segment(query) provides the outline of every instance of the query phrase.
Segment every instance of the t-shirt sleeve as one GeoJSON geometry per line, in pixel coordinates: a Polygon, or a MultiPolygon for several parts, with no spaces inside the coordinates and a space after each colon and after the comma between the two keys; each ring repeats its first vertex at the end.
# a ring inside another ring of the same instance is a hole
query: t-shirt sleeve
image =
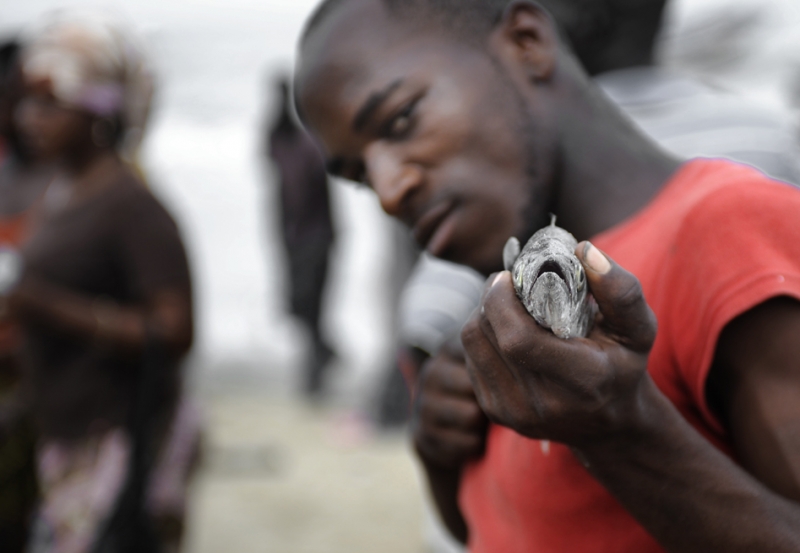
{"type": "Polygon", "coordinates": [[[120,248],[119,252],[131,295],[135,298],[145,300],[164,290],[180,291],[191,298],[191,284],[189,268],[185,249],[176,224],[164,207],[146,190],[140,190],[130,196],[120,211],[119,240],[120,248]]]}
{"type": "Polygon", "coordinates": [[[659,322],[667,333],[680,375],[706,422],[721,432],[721,426],[709,409],[705,399],[705,386],[721,331],[735,318],[769,299],[780,296],[800,298],[800,191],[789,185],[752,177],[719,189],[700,202],[688,213],[675,242],[665,276],[672,291],[667,319],[659,322]]]}

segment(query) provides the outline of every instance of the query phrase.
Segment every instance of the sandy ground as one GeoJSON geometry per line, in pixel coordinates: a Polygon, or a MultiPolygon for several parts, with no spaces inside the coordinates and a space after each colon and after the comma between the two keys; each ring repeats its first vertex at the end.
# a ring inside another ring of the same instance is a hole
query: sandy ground
{"type": "Polygon", "coordinates": [[[256,390],[214,394],[205,398],[208,422],[205,461],[194,486],[186,552],[205,553],[234,551],[238,553],[354,553],[359,552],[416,553],[424,551],[422,503],[415,465],[409,454],[407,438],[403,432],[390,435],[374,435],[361,417],[343,408],[310,406],[285,395],[256,390]]]}

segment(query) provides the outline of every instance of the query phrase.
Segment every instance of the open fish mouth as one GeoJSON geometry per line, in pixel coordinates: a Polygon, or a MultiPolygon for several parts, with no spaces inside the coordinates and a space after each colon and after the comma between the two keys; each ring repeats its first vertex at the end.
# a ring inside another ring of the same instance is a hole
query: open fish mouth
{"type": "Polygon", "coordinates": [[[538,271],[537,279],[546,273],[553,273],[561,279],[566,282],[567,280],[566,275],[561,266],[557,261],[551,259],[547,259],[542,265],[538,271]]]}

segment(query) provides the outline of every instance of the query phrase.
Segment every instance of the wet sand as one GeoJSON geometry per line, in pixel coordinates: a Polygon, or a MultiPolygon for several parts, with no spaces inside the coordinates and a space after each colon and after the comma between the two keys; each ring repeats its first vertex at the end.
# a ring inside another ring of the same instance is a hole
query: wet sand
{"type": "Polygon", "coordinates": [[[355,553],[360,552],[415,553],[424,551],[422,533],[422,505],[415,465],[410,455],[405,433],[375,436],[360,417],[343,408],[323,407],[313,408],[301,401],[278,396],[264,390],[234,393],[226,392],[205,398],[206,414],[208,420],[204,462],[194,486],[186,551],[193,553],[215,553],[226,551],[241,553],[355,553]]]}

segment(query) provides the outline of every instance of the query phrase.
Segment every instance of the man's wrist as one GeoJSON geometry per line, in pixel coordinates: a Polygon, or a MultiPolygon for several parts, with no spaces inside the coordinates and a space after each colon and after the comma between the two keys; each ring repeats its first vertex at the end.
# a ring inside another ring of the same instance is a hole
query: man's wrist
{"type": "Polygon", "coordinates": [[[672,418],[679,415],[672,404],[658,388],[649,375],[644,375],[637,391],[622,411],[614,431],[597,437],[590,437],[577,444],[573,444],[572,449],[579,461],[586,465],[594,460],[619,458],[633,455],[643,448],[648,448],[656,441],[662,440],[671,425],[672,418]]]}

